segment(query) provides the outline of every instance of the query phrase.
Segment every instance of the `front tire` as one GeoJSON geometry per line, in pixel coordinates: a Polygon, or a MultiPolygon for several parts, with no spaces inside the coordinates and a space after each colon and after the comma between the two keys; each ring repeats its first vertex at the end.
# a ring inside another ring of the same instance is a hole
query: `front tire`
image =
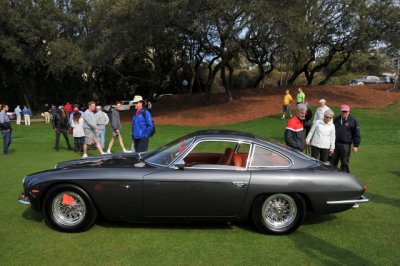
{"type": "Polygon", "coordinates": [[[47,194],[44,201],[44,215],[48,224],[58,230],[66,232],[77,232],[84,231],[93,226],[97,218],[97,211],[92,201],[86,192],[78,186],[65,184],[54,186],[47,194]]]}
{"type": "Polygon", "coordinates": [[[253,205],[252,212],[252,217],[256,226],[262,233],[266,234],[281,235],[290,233],[298,228],[305,217],[306,213],[306,205],[304,199],[296,193],[290,194],[279,193],[275,194],[262,195],[257,198],[256,199],[253,205]]]}

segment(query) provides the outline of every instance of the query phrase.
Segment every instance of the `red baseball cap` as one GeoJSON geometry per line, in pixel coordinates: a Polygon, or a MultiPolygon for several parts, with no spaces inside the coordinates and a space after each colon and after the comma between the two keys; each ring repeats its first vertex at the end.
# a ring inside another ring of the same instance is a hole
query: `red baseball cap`
{"type": "Polygon", "coordinates": [[[349,112],[350,110],[350,106],[349,105],[345,105],[345,104],[341,106],[341,111],[344,111],[349,112]]]}

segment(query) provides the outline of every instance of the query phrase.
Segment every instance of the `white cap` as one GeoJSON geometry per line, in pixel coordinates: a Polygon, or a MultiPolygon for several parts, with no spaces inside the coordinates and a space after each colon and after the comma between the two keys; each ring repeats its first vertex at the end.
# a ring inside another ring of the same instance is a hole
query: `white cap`
{"type": "Polygon", "coordinates": [[[101,110],[103,108],[99,105],[97,106],[96,107],[97,110],[101,110]]]}
{"type": "Polygon", "coordinates": [[[138,95],[136,95],[133,100],[133,103],[140,102],[142,101],[143,103],[143,99],[142,96],[138,95]]]}
{"type": "Polygon", "coordinates": [[[321,99],[320,98],[319,103],[325,103],[327,101],[325,99],[321,99]]]}

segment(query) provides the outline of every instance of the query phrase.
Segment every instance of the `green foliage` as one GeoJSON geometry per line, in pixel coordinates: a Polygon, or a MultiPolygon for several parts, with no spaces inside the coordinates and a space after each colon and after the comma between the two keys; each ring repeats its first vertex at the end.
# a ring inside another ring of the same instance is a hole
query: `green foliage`
{"type": "MultiPolygon", "coordinates": [[[[220,224],[137,224],[109,223],[101,220],[89,231],[77,234],[67,234],[54,231],[45,225],[42,215],[25,206],[18,205],[17,197],[21,189],[21,179],[26,174],[51,168],[59,161],[78,159],[80,155],[66,150],[66,146],[61,138],[61,149],[58,153],[52,149],[55,137],[50,125],[41,123],[33,123],[31,127],[14,126],[13,139],[10,156],[2,157],[0,161],[0,172],[1,180],[0,193],[2,201],[0,205],[0,262],[5,265],[70,265],[72,253],[74,264],[97,265],[120,265],[124,264],[159,265],[264,265],[266,261],[270,264],[285,265],[301,264],[310,265],[395,265],[400,257],[399,245],[400,225],[399,166],[397,162],[400,137],[398,122],[399,105],[392,105],[383,109],[364,109],[352,108],[352,113],[361,123],[362,141],[359,153],[351,155],[351,171],[369,190],[366,195],[371,201],[357,209],[330,215],[308,215],[302,226],[295,232],[289,235],[276,237],[263,235],[257,232],[251,222],[230,225],[220,224]]],[[[250,132],[282,142],[285,120],[281,120],[278,113],[275,117],[269,117],[237,124],[218,127],[250,132]]],[[[167,126],[159,125],[156,133],[150,141],[151,149],[173,140],[179,136],[201,128],[195,127],[167,126]]],[[[123,125],[123,134],[126,146],[129,146],[130,125],[123,125]]],[[[119,152],[119,146],[115,145],[115,152],[119,152]]]]}
{"type": "MultiPolygon", "coordinates": [[[[59,94],[64,93],[67,100],[74,102],[84,94],[89,100],[106,101],[115,100],[132,93],[132,88],[140,87],[142,95],[157,92],[179,92],[183,78],[190,80],[194,90],[205,91],[208,97],[215,78],[219,73],[229,99],[234,85],[232,74],[244,58],[259,70],[255,82],[259,84],[277,67],[288,74],[287,83],[297,84],[304,76],[308,83],[313,83],[318,72],[324,71],[327,80],[341,69],[351,54],[366,51],[373,45],[378,43],[397,48],[399,44],[398,34],[400,27],[398,20],[400,9],[394,0],[373,1],[359,0],[305,1],[269,1],[253,0],[249,1],[139,0],[106,0],[44,1],[15,0],[0,2],[0,91],[14,91],[3,96],[11,105],[26,104],[37,110],[44,102],[60,101],[59,94]],[[207,72],[204,77],[200,74],[205,68],[207,72]],[[81,94],[83,86],[87,92],[81,94]]],[[[355,68],[377,73],[387,69],[382,63],[384,59],[374,56],[365,61],[353,63],[355,68]]]]}

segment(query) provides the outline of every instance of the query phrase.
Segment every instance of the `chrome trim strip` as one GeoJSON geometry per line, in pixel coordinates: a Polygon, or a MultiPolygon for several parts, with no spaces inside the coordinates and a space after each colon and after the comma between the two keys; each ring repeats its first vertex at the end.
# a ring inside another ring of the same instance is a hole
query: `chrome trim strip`
{"type": "Polygon", "coordinates": [[[327,205],[336,205],[345,204],[349,204],[364,203],[369,202],[369,198],[368,200],[365,196],[361,196],[359,199],[351,200],[334,201],[326,201],[327,205]]]}

